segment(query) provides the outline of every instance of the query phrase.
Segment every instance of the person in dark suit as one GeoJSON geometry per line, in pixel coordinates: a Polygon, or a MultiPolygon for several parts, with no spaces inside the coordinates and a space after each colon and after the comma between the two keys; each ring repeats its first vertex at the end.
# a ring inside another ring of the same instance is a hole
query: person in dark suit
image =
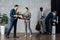
{"type": "Polygon", "coordinates": [[[47,34],[51,34],[52,30],[52,24],[54,19],[56,19],[56,11],[51,11],[53,12],[50,12],[47,16],[45,20],[46,28],[46,32],[47,34]]]}
{"type": "Polygon", "coordinates": [[[18,37],[16,36],[16,32],[17,26],[16,28],[17,25],[18,15],[16,15],[16,11],[18,10],[18,5],[15,5],[13,9],[11,9],[10,14],[10,28],[8,30],[6,34],[6,38],[7,36],[8,38],[12,28],[14,27],[14,37],[18,37]]]}

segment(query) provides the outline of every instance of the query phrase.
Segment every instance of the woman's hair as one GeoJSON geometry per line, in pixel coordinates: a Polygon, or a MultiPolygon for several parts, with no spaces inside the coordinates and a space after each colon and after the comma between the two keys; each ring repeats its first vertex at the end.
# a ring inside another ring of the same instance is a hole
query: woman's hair
{"type": "Polygon", "coordinates": [[[24,7],[28,10],[30,9],[28,7],[24,7]]]}

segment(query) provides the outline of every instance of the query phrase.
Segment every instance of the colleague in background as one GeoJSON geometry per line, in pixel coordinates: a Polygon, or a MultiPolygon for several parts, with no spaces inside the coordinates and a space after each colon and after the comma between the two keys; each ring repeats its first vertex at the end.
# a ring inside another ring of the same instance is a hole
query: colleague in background
{"type": "Polygon", "coordinates": [[[30,37],[32,37],[32,31],[30,27],[30,25],[31,13],[29,12],[29,8],[27,7],[25,7],[25,13],[22,15],[24,20],[25,26],[25,32],[26,32],[24,37],[27,37],[27,28],[29,28],[30,34],[29,38],[30,37]]]}
{"type": "Polygon", "coordinates": [[[46,32],[45,23],[45,19],[43,9],[43,7],[40,7],[40,13],[38,14],[38,18],[40,19],[38,19],[40,26],[40,33],[45,33],[46,32]]]}
{"type": "Polygon", "coordinates": [[[57,20],[56,11],[51,11],[53,12],[50,12],[47,16],[45,20],[46,28],[46,32],[47,34],[51,34],[52,32],[52,28],[53,20],[57,20]]]}
{"type": "Polygon", "coordinates": [[[9,39],[9,35],[13,27],[14,27],[14,36],[12,37],[16,38],[17,37],[16,34],[17,25],[18,15],[16,15],[16,11],[18,10],[19,5],[14,5],[14,7],[15,8],[11,9],[10,14],[10,27],[7,32],[6,34],[6,38],[7,36],[9,39]]]}

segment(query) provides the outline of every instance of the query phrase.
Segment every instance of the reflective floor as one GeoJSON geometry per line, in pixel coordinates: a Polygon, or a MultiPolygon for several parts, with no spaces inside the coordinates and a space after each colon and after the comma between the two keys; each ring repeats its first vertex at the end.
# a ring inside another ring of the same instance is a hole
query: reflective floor
{"type": "Polygon", "coordinates": [[[33,37],[29,38],[29,33],[28,35],[25,39],[24,37],[24,34],[18,34],[16,35],[20,37],[18,38],[13,38],[13,33],[12,35],[11,33],[10,38],[7,38],[2,35],[0,35],[0,39],[3,40],[60,40],[60,34],[54,35],[47,35],[43,34],[45,35],[41,34],[33,34],[33,37]]]}

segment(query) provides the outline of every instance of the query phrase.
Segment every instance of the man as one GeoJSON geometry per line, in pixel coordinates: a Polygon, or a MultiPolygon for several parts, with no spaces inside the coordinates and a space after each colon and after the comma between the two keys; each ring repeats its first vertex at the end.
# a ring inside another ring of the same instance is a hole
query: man
{"type": "Polygon", "coordinates": [[[56,11],[51,11],[53,12],[50,12],[47,16],[45,20],[46,28],[46,32],[47,34],[51,34],[52,30],[52,25],[54,18],[56,21],[56,11]]]}
{"type": "Polygon", "coordinates": [[[14,38],[18,37],[16,35],[16,27],[17,29],[16,25],[17,26],[18,15],[16,15],[16,11],[18,10],[18,5],[15,5],[13,9],[11,9],[10,14],[10,28],[8,30],[6,34],[6,37],[9,37],[9,35],[11,31],[11,30],[13,27],[14,25],[14,38]]]}
{"type": "Polygon", "coordinates": [[[40,7],[40,13],[38,14],[39,18],[39,23],[41,26],[40,33],[45,33],[45,19],[43,11],[43,7],[40,7]]]}

